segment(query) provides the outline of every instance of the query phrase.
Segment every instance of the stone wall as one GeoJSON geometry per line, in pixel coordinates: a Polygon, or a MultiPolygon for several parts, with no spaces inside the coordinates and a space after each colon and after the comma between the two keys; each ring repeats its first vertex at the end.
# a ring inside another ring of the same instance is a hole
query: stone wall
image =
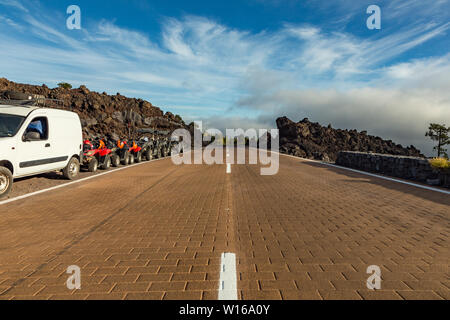
{"type": "Polygon", "coordinates": [[[439,173],[433,170],[427,159],[419,157],[400,156],[372,153],[347,151],[343,151],[338,153],[338,156],[335,164],[359,170],[383,174],[404,179],[407,179],[434,185],[442,185],[450,188],[450,173],[439,173]]]}

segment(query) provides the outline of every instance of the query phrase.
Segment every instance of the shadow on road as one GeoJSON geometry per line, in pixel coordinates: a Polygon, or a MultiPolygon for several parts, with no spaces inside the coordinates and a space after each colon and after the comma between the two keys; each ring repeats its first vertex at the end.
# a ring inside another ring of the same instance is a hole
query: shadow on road
{"type": "Polygon", "coordinates": [[[25,177],[13,179],[16,184],[17,182],[31,180],[37,178],[52,180],[63,180],[65,179],[61,173],[57,172],[51,172],[49,173],[41,174],[34,176],[25,177]]]}
{"type": "MultiPolygon", "coordinates": [[[[317,168],[326,169],[338,174],[346,176],[353,179],[349,179],[341,180],[344,182],[358,184],[372,184],[377,185],[404,193],[419,197],[423,199],[450,206],[450,196],[445,194],[412,186],[403,184],[396,182],[361,174],[343,169],[328,166],[318,163],[302,161],[302,164],[317,168]],[[355,180],[356,178],[360,180],[355,180]]],[[[422,184],[419,182],[404,180],[406,182],[422,184]]],[[[394,177],[388,177],[400,180],[402,179],[394,177]]],[[[443,190],[449,190],[441,188],[443,190]]]]}
{"type": "MultiPolygon", "coordinates": [[[[27,177],[18,178],[14,179],[13,187],[11,192],[8,196],[1,199],[2,200],[6,200],[20,196],[52,187],[64,184],[71,181],[66,179],[65,179],[61,172],[55,172],[51,172],[27,177]]],[[[78,180],[98,173],[104,172],[99,170],[97,173],[92,173],[81,170],[79,176],[74,180],[78,180]]]]}

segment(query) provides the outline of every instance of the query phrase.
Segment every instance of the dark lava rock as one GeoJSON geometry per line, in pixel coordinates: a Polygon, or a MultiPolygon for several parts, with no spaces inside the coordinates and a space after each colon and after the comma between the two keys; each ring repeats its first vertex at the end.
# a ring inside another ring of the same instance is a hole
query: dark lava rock
{"type": "Polygon", "coordinates": [[[296,123],[285,117],[280,117],[276,121],[280,134],[280,152],[296,156],[330,162],[336,161],[339,151],[350,151],[371,152],[383,154],[397,155],[417,157],[423,157],[419,150],[412,146],[404,147],[391,141],[386,141],[381,138],[368,135],[366,131],[358,132],[355,130],[349,130],[333,129],[329,124],[326,128],[317,123],[310,122],[308,117],[296,123]]]}
{"type": "Polygon", "coordinates": [[[59,100],[60,102],[50,102],[46,101],[46,106],[73,111],[79,115],[83,126],[83,132],[88,137],[102,137],[106,136],[123,137],[127,137],[136,135],[143,129],[151,129],[156,132],[171,132],[176,129],[181,128],[187,128],[184,122],[179,115],[174,116],[171,112],[164,113],[161,109],[142,99],[128,98],[117,93],[116,95],[108,95],[104,92],[100,94],[96,92],[91,91],[83,85],[76,89],[55,88],[51,89],[45,85],[39,86],[15,83],[4,78],[0,78],[0,94],[6,98],[17,99],[25,99],[30,95],[59,100]]]}

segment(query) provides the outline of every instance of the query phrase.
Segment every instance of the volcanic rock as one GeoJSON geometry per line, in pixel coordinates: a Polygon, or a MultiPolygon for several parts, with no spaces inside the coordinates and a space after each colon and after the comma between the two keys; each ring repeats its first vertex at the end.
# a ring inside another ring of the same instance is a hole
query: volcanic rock
{"type": "Polygon", "coordinates": [[[423,157],[419,150],[412,146],[404,147],[389,140],[383,140],[382,138],[368,135],[366,131],[359,132],[356,130],[344,130],[331,128],[331,125],[324,127],[317,123],[310,122],[308,117],[296,123],[285,117],[281,117],[276,120],[280,135],[280,152],[296,156],[330,162],[334,162],[337,158],[339,151],[349,151],[372,152],[383,154],[400,155],[404,156],[423,157]]]}
{"type": "Polygon", "coordinates": [[[45,85],[40,86],[15,83],[4,78],[0,78],[0,95],[5,98],[16,99],[28,98],[31,94],[33,98],[42,97],[54,100],[45,102],[47,107],[51,107],[73,111],[79,115],[83,126],[83,131],[86,137],[105,137],[103,136],[125,137],[137,135],[141,129],[149,129],[149,126],[155,132],[171,132],[176,129],[187,127],[180,116],[168,112],[165,114],[161,109],[142,99],[128,98],[118,93],[115,95],[107,95],[104,91],[102,94],[89,90],[86,86],[82,85],[77,89],[53,88],[52,90],[45,85]]]}

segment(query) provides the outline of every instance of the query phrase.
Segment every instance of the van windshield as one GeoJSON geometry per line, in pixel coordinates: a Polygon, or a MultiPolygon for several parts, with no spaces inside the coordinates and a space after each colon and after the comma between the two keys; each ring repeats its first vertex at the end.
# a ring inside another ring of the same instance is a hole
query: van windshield
{"type": "Polygon", "coordinates": [[[15,135],[21,126],[25,118],[21,116],[4,114],[0,114],[0,138],[5,137],[11,137],[15,135]]]}

